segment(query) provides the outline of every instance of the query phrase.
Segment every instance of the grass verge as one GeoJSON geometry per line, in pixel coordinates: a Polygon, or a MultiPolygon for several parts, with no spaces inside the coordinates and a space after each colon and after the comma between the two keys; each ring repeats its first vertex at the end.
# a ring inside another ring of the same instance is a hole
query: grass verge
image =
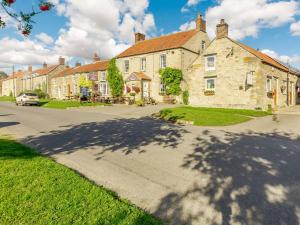
{"type": "Polygon", "coordinates": [[[34,224],[38,225],[51,224],[57,224],[61,225],[68,224],[103,224],[150,225],[163,224],[145,212],[132,205],[127,201],[118,198],[114,193],[96,185],[79,175],[75,172],[45,157],[38,154],[33,150],[18,143],[4,136],[0,136],[0,212],[1,224],[34,224]]]}
{"type": "Polygon", "coordinates": [[[2,101],[11,102],[15,102],[15,98],[10,96],[0,96],[0,103],[1,101],[4,102],[2,101]]]}
{"type": "Polygon", "coordinates": [[[79,107],[94,106],[107,106],[111,104],[101,103],[82,102],[76,101],[67,101],[49,100],[41,100],[40,102],[41,106],[47,108],[64,109],[75,107],[79,107]]]}
{"type": "Polygon", "coordinates": [[[248,121],[255,117],[260,117],[270,115],[272,114],[269,112],[256,110],[234,109],[214,108],[194,107],[179,107],[173,108],[164,109],[159,112],[159,116],[163,119],[174,122],[179,121],[177,120],[192,121],[195,125],[202,126],[223,126],[232,125],[248,121]]]}

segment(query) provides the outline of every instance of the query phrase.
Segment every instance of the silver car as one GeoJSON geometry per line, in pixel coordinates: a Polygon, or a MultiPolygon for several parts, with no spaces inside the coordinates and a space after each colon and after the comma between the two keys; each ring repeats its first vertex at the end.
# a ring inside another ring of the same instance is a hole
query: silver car
{"type": "Polygon", "coordinates": [[[39,105],[40,102],[38,97],[37,94],[33,93],[23,93],[19,95],[16,99],[16,105],[22,105],[20,106],[29,105],[39,105]]]}

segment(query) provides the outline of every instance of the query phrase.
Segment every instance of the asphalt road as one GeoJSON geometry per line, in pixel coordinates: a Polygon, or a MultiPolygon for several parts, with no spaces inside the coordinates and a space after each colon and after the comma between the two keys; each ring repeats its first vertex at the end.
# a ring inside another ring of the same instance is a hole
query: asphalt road
{"type": "Polygon", "coordinates": [[[282,112],[278,115],[253,120],[244,124],[222,128],[213,128],[173,125],[151,118],[150,114],[158,110],[160,106],[141,108],[121,106],[66,110],[57,110],[34,107],[17,107],[10,103],[0,103],[0,132],[13,135],[23,142],[54,158],[59,162],[78,171],[97,183],[115,191],[123,198],[128,199],[138,206],[145,209],[161,218],[168,224],[215,224],[296,225],[300,223],[300,108],[282,112]]]}

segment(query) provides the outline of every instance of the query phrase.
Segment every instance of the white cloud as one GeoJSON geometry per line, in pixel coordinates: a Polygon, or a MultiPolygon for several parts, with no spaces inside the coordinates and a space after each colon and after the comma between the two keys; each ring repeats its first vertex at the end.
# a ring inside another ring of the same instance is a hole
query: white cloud
{"type": "Polygon", "coordinates": [[[191,7],[198,5],[200,1],[205,1],[203,0],[188,0],[186,4],[187,5],[185,5],[181,8],[181,12],[186,13],[184,12],[188,12],[191,7]]]}
{"type": "Polygon", "coordinates": [[[28,39],[20,40],[6,38],[0,39],[4,46],[1,44],[0,49],[1,51],[0,62],[27,64],[38,64],[42,61],[46,61],[50,64],[57,60],[58,55],[66,56],[71,59],[74,57],[81,57],[86,60],[90,59],[95,52],[99,54],[101,58],[106,59],[115,56],[128,47],[134,41],[134,32],[143,32],[149,37],[156,29],[154,16],[147,12],[149,4],[149,0],[91,0],[87,1],[77,0],[67,0],[63,1],[57,0],[50,0],[56,5],[55,9],[59,15],[66,17],[68,21],[65,28],[59,30],[59,37],[55,40],[51,37],[43,33],[37,35],[34,41],[28,39]],[[12,47],[8,47],[7,43],[12,43],[23,46],[22,49],[16,50],[12,47]]]}
{"type": "Polygon", "coordinates": [[[299,2],[292,0],[288,1],[250,0],[252,1],[229,0],[220,0],[218,5],[213,7],[209,8],[206,13],[206,17],[208,26],[208,32],[210,36],[214,36],[215,28],[220,19],[224,18],[230,26],[230,36],[235,39],[242,39],[247,36],[257,37],[260,30],[264,28],[272,28],[279,27],[286,24],[293,22],[295,20],[295,16],[298,12],[299,2]]]}
{"type": "Polygon", "coordinates": [[[196,22],[194,21],[189,21],[191,22],[187,22],[181,25],[179,28],[180,31],[184,31],[194,29],[196,28],[196,22]]]}
{"type": "Polygon", "coordinates": [[[295,55],[289,56],[285,55],[281,55],[274,51],[269,49],[264,49],[260,51],[270,56],[283,62],[284,63],[288,63],[299,68],[300,60],[300,55],[295,55]]]}
{"type": "Polygon", "coordinates": [[[54,42],[53,38],[45,33],[40,33],[36,35],[36,38],[46,44],[48,44],[48,45],[53,43],[54,42]]]}
{"type": "Polygon", "coordinates": [[[290,28],[292,35],[296,36],[300,36],[300,21],[294,23],[292,23],[290,27],[290,28]]]}

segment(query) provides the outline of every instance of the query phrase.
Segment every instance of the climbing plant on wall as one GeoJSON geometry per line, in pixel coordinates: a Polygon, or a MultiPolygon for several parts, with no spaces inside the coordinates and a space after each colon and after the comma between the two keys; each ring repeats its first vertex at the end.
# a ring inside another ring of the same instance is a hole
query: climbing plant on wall
{"type": "Polygon", "coordinates": [[[118,97],[122,96],[124,87],[124,82],[123,77],[116,64],[116,59],[114,58],[110,61],[109,66],[107,72],[108,72],[107,76],[107,80],[113,97],[118,97]]]}
{"type": "Polygon", "coordinates": [[[180,95],[182,90],[181,89],[180,85],[183,77],[182,72],[181,70],[167,67],[167,68],[162,69],[159,71],[161,78],[162,81],[165,86],[165,91],[167,95],[172,95],[176,96],[180,95]]]}

